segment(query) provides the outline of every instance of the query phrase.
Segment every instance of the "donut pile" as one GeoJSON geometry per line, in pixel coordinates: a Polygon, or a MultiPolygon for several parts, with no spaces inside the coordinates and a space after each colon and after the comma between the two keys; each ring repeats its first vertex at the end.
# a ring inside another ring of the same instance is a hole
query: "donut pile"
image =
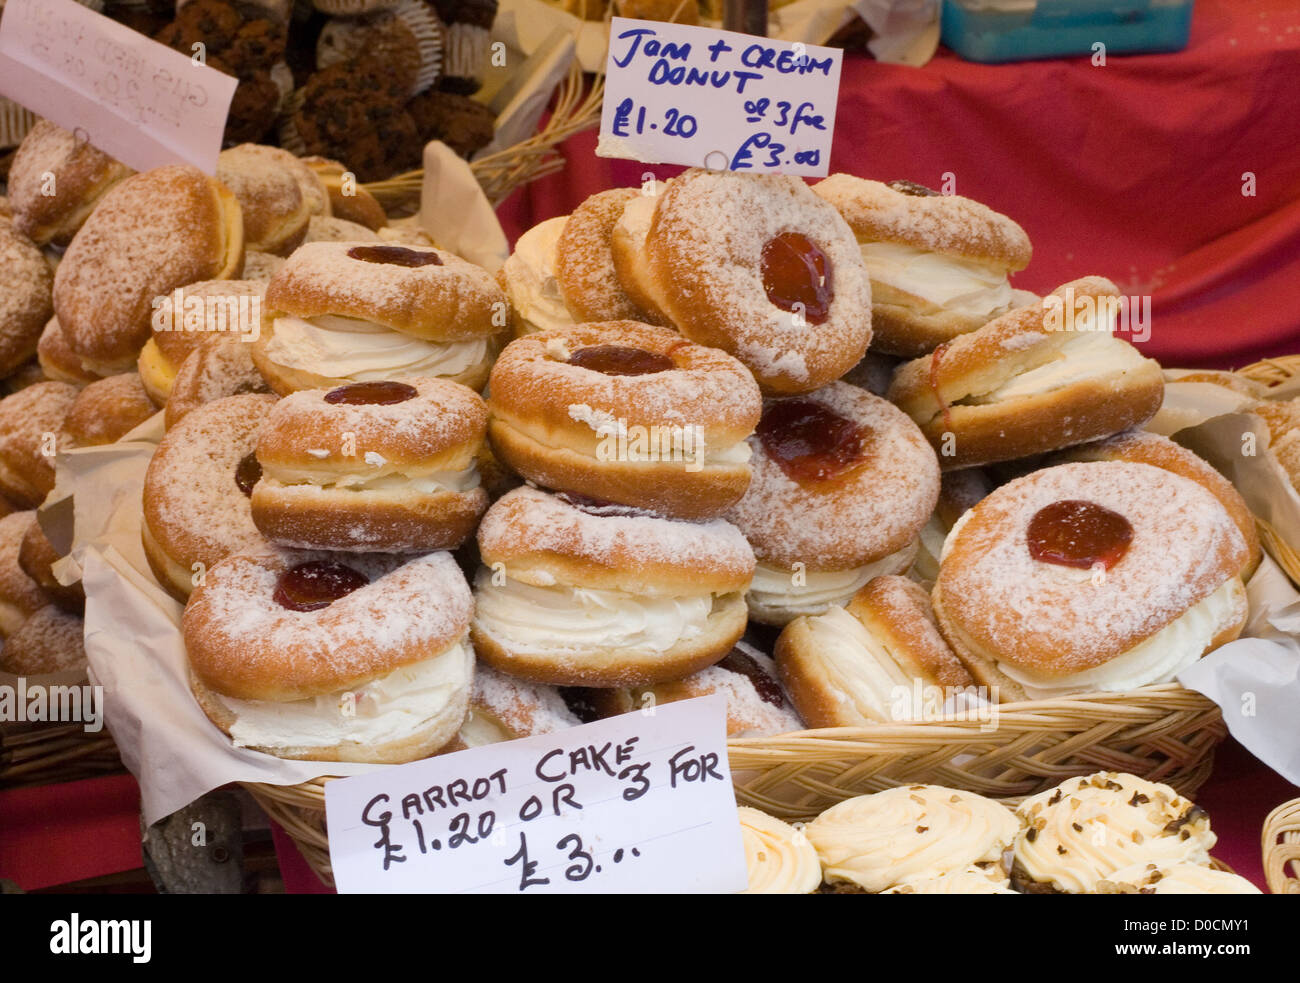
{"type": "Polygon", "coordinates": [[[0,533],[27,579],[1,591],[10,633],[55,593],[48,542],[26,547],[32,514],[54,483],[49,447],[112,442],[161,408],[167,425],[144,479],[142,545],[159,583],[181,603],[194,694],[207,715],[236,745],[290,758],[392,762],[569,727],[581,721],[711,692],[726,694],[730,736],[888,723],[971,706],[1165,683],[1192,662],[1238,635],[1247,619],[1244,583],[1261,557],[1252,519],[1238,493],[1207,464],[1170,440],[1139,429],[1162,405],[1163,371],[1113,333],[1115,284],[1084,276],[1041,298],[1012,288],[1007,277],[1030,261],[1029,239],[1015,222],[972,200],[838,174],[813,187],[791,177],[693,170],[655,187],[610,190],[527,232],[496,277],[430,242],[392,236],[376,203],[347,193],[340,165],[246,144],[224,152],[216,179],[182,166],[128,175],[58,131],[43,126],[15,163],[11,221],[0,222],[7,290],[0,307],[0,349],[17,391],[0,402],[0,492],[20,511],[0,533]],[[61,191],[49,200],[33,182],[53,168],[61,191]],[[42,245],[67,243],[52,276],[42,245]]]}
{"type": "Polygon", "coordinates": [[[1024,801],[1016,809],[970,792],[933,785],[904,786],[844,800],[799,829],[751,807],[738,809],[749,875],[749,894],[1256,894],[1261,892],[1245,878],[1213,866],[1209,852],[1217,841],[1205,812],[1168,786],[1123,773],[1103,772],[1070,780],[1024,801]]]}

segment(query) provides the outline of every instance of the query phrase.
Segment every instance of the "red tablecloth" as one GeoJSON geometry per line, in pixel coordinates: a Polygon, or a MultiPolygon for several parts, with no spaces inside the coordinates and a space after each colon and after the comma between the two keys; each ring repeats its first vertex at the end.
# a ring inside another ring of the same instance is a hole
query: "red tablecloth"
{"type": "MultiPolygon", "coordinates": [[[[1167,364],[1239,366],[1263,356],[1300,351],[1300,312],[1293,295],[1300,278],[1300,5],[1291,0],[1197,0],[1189,49],[1173,55],[1111,56],[1103,68],[1085,58],[987,66],[965,62],[943,50],[922,69],[885,65],[856,54],[845,59],[831,169],[886,180],[903,177],[938,188],[946,171],[955,175],[955,190],[1011,215],[1026,228],[1036,248],[1032,264],[1013,282],[1040,293],[1081,275],[1100,274],[1115,279],[1125,294],[1153,296],[1152,334],[1144,350],[1167,364]],[[1247,173],[1254,175],[1254,196],[1242,195],[1247,173]]],[[[592,192],[640,183],[646,170],[665,178],[680,169],[594,158],[595,132],[590,130],[565,143],[566,169],[520,190],[500,212],[512,237],[535,222],[568,212],[592,192]]]]}

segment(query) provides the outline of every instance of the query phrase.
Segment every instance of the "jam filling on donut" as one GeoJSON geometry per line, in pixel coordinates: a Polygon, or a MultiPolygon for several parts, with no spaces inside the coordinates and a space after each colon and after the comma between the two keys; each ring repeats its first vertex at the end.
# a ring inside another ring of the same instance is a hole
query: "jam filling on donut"
{"type": "Polygon", "coordinates": [[[774,679],[764,672],[753,658],[739,649],[734,647],[731,652],[718,663],[719,667],[744,676],[749,679],[760,699],[776,707],[783,707],[784,698],[778,683],[774,679]]]}
{"type": "Polygon", "coordinates": [[[763,248],[761,270],[763,285],[769,301],[782,310],[789,312],[801,310],[805,320],[813,324],[823,324],[828,317],[833,294],[830,260],[820,248],[801,233],[785,232],[767,242],[763,248]]]}
{"type": "Polygon", "coordinates": [[[351,247],[347,253],[347,257],[366,262],[414,268],[430,265],[444,265],[436,252],[418,250],[396,245],[361,245],[351,247]]]}
{"type": "Polygon", "coordinates": [[[366,575],[344,564],[331,561],[308,561],[284,571],[279,577],[273,596],[275,601],[288,610],[303,612],[320,610],[369,583],[366,575]]]}
{"type": "Polygon", "coordinates": [[[670,357],[636,348],[617,345],[597,345],[576,350],[566,359],[569,364],[611,376],[636,376],[654,374],[674,369],[677,365],[670,357]]]}
{"type": "Polygon", "coordinates": [[[1095,503],[1082,500],[1062,500],[1047,506],[1037,512],[1030,521],[1027,533],[1029,551],[1036,561],[1087,569],[1099,564],[1108,571],[1126,554],[1133,537],[1133,527],[1123,516],[1095,503]]]}
{"type": "Polygon", "coordinates": [[[371,381],[350,384],[328,391],[323,398],[325,402],[332,404],[363,405],[392,405],[404,402],[416,397],[418,393],[416,388],[404,383],[393,381],[371,381]]]}
{"type": "Polygon", "coordinates": [[[940,196],[940,193],[917,183],[902,179],[888,182],[888,187],[903,194],[918,197],[927,197],[940,196]]]}
{"type": "Polygon", "coordinates": [[[772,402],[765,410],[756,430],[766,453],[788,477],[797,482],[824,481],[836,478],[851,470],[864,459],[868,429],[811,399],[789,398],[772,402]]]}
{"type": "Polygon", "coordinates": [[[251,496],[254,487],[262,476],[262,468],[254,453],[250,452],[238,464],[235,473],[235,482],[242,493],[247,496],[251,496]]]}

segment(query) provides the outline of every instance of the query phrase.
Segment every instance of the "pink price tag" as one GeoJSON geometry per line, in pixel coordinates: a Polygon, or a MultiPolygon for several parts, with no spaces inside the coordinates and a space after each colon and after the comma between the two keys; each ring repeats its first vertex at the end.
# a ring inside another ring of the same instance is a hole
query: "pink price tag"
{"type": "Polygon", "coordinates": [[[138,171],[181,162],[191,164],[214,175],[229,106],[238,81],[69,0],[8,0],[0,18],[0,93],[65,128],[85,136],[90,143],[138,171]]]}

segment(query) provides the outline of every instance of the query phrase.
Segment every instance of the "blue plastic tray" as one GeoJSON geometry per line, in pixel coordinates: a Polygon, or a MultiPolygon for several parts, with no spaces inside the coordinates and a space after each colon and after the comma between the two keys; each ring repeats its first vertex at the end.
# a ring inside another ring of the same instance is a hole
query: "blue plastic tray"
{"type": "Polygon", "coordinates": [[[1187,45],[1194,0],[1039,0],[1035,6],[1011,11],[980,9],[981,5],[971,0],[944,0],[942,15],[942,42],[967,60],[990,63],[1093,54],[1097,41],[1105,45],[1106,54],[1178,51],[1187,45]]]}

